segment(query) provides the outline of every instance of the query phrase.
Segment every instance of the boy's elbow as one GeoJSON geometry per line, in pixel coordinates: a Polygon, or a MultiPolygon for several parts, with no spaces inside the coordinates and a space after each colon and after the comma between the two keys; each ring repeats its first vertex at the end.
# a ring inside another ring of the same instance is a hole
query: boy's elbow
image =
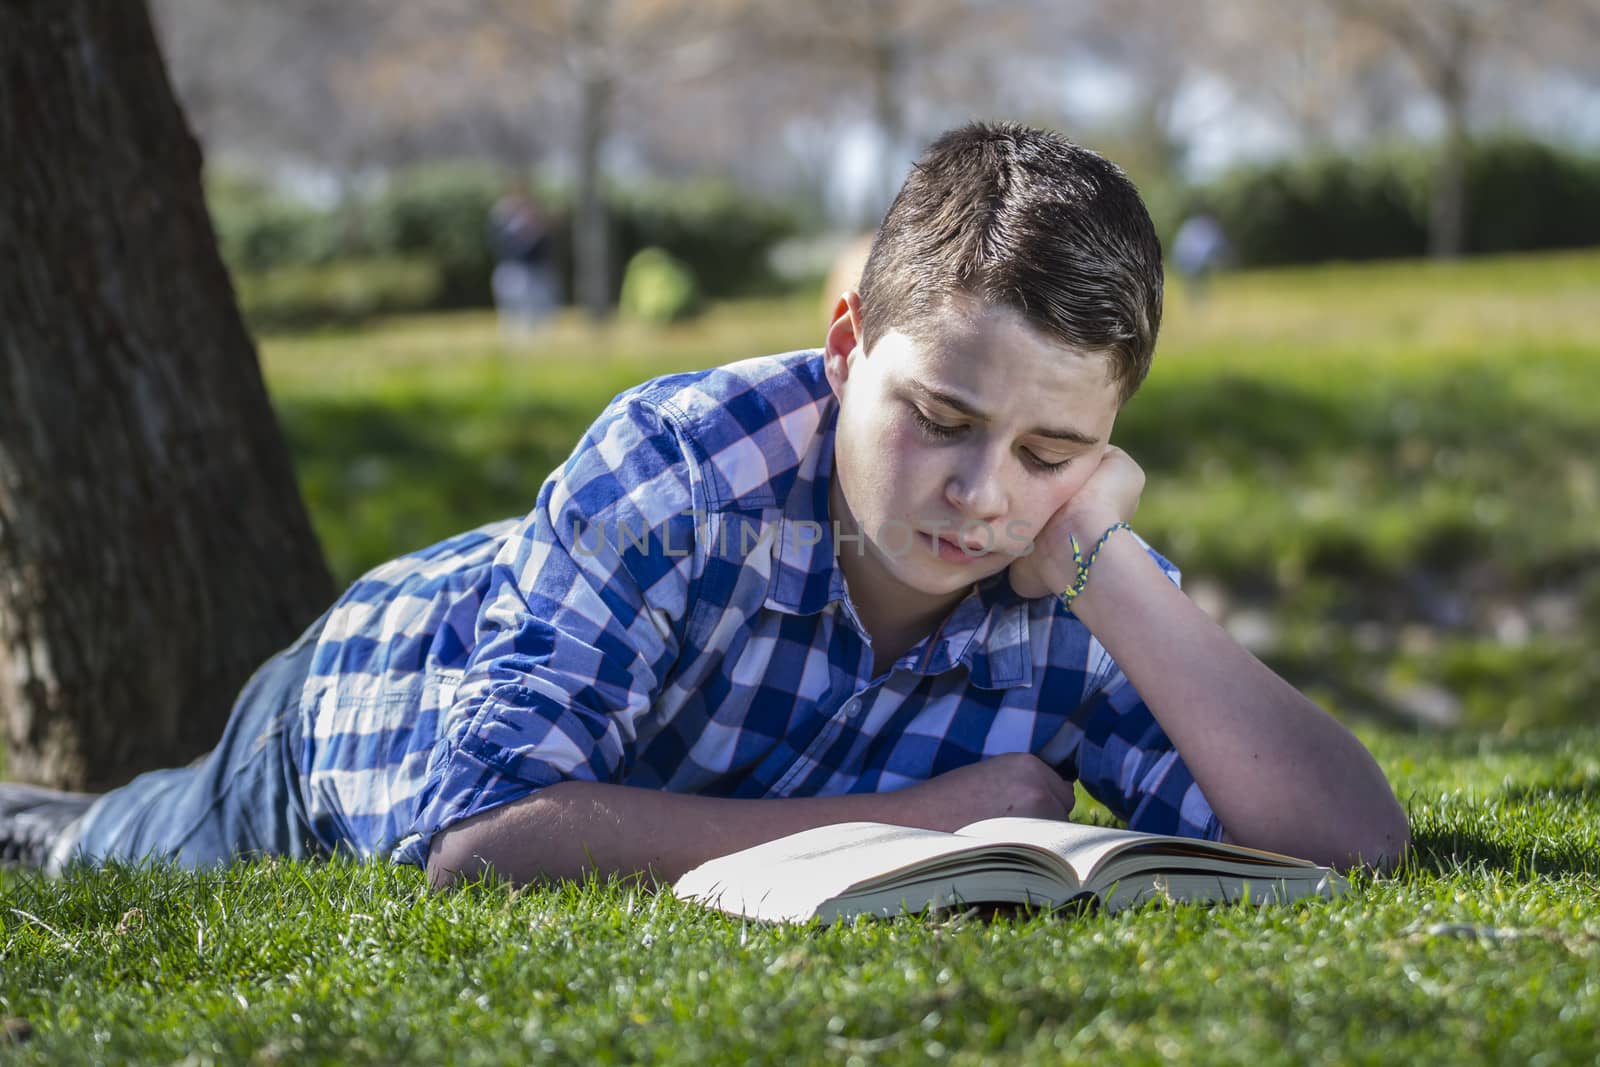
{"type": "Polygon", "coordinates": [[[1395,822],[1380,829],[1353,848],[1344,861],[1335,864],[1336,868],[1346,872],[1358,869],[1368,869],[1381,876],[1393,874],[1412,844],[1408,819],[1401,813],[1395,822]]]}
{"type": "Polygon", "coordinates": [[[479,877],[494,869],[490,859],[484,855],[481,837],[472,825],[460,824],[437,833],[432,840],[425,869],[429,886],[435,890],[445,890],[453,888],[461,882],[479,877]]]}
{"type": "Polygon", "coordinates": [[[444,831],[435,835],[431,843],[425,867],[427,881],[430,888],[437,891],[453,888],[458,882],[461,871],[449,841],[451,831],[444,831]]]}

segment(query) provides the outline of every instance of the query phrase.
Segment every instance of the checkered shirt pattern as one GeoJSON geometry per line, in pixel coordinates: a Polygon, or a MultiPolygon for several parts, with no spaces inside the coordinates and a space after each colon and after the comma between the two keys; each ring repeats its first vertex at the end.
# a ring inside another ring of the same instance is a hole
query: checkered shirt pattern
{"type": "MultiPolygon", "coordinates": [[[[423,865],[433,835],[459,821],[569,779],[735,798],[792,797],[893,791],[996,754],[1031,751],[1084,788],[1132,829],[1218,840],[1223,829],[1180,756],[1130,683],[1096,639],[1054,596],[1028,600],[1014,594],[1003,572],[976,583],[940,626],[880,675],[836,557],[861,548],[836,535],[827,510],[837,406],[815,349],[653,379],[614,398],[560,468],[547,477],[528,516],[491,523],[384,564],[360,578],[330,610],[302,696],[298,763],[313,827],[324,846],[423,865]]],[[[1139,539],[1175,585],[1179,570],[1139,539]]]]}

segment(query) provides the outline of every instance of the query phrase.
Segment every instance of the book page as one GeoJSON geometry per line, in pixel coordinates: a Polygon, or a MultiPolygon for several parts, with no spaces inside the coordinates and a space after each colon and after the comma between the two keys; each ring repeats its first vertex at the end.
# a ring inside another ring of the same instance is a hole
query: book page
{"type": "Polygon", "coordinates": [[[1116,857],[1125,853],[1158,854],[1178,861],[1171,866],[1188,866],[1198,869],[1217,859],[1237,859],[1259,864],[1305,869],[1319,867],[1310,861],[1275,852],[1193,838],[1154,834],[1054,820],[1017,817],[999,817],[972,823],[957,830],[955,834],[992,843],[1025,842],[1044,847],[1068,860],[1082,883],[1087,884],[1116,857]]]}
{"type": "Polygon", "coordinates": [[[675,896],[710,903],[720,894],[736,909],[787,914],[802,913],[864,880],[882,881],[885,876],[910,868],[920,868],[947,855],[984,846],[973,839],[936,831],[871,822],[849,822],[813,828],[708,861],[681,876],[673,885],[675,896]]]}
{"type": "Polygon", "coordinates": [[[1000,871],[992,869],[979,869],[953,874],[940,873],[911,879],[893,885],[855,891],[824,903],[816,914],[826,922],[863,913],[893,918],[904,909],[915,912],[970,906],[974,904],[1013,904],[1044,908],[1057,907],[1084,895],[1081,890],[1068,889],[1055,879],[1041,876],[1037,871],[1000,871]]]}
{"type": "Polygon", "coordinates": [[[1105,858],[1140,841],[1162,841],[1161,836],[1058,820],[1018,817],[997,817],[972,823],[957,830],[955,836],[976,839],[989,843],[1022,842],[1044,848],[1065,860],[1072,868],[1080,883],[1086,883],[1105,858]]]}

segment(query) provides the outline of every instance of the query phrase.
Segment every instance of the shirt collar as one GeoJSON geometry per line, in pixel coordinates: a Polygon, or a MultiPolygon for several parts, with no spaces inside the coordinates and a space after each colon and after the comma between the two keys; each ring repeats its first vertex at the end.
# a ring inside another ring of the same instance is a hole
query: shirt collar
{"type": "MultiPolygon", "coordinates": [[[[828,502],[833,470],[838,401],[831,394],[822,400],[822,417],[812,443],[802,457],[775,535],[773,576],[765,603],[767,607],[797,615],[818,613],[832,603],[848,604],[844,577],[836,556],[828,502]]],[[[1030,603],[1012,590],[1006,572],[983,578],[954,608],[930,638],[917,645],[914,673],[937,674],[960,664],[967,667],[973,684],[983,688],[1007,688],[1031,682],[1030,603]]]]}

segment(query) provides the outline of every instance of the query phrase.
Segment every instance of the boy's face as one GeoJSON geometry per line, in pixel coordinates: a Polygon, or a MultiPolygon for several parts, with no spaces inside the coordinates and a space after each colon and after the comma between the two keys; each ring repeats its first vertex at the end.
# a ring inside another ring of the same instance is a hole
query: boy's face
{"type": "Polygon", "coordinates": [[[902,598],[909,611],[923,610],[960,599],[972,583],[1001,571],[1027,550],[1050,517],[1089,479],[1107,446],[1120,403],[1105,355],[1075,350],[1035,329],[1017,312],[958,295],[918,326],[917,337],[892,329],[865,352],[859,342],[860,301],[853,292],[841,300],[825,346],[827,376],[840,402],[831,503],[840,528],[862,534],[861,549],[843,540],[835,546],[853,596],[902,598]]]}

